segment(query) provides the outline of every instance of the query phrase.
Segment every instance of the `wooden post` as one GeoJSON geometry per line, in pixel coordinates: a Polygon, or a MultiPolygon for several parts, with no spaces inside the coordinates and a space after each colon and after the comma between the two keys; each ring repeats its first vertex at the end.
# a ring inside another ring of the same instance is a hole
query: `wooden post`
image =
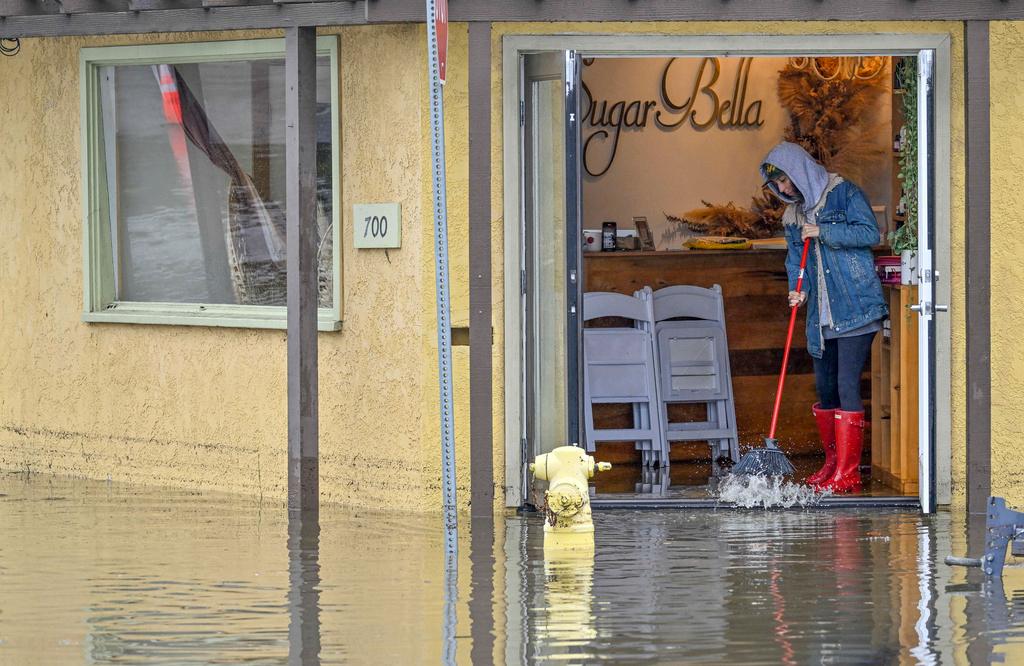
{"type": "Polygon", "coordinates": [[[473,516],[492,517],[494,512],[492,358],[493,350],[491,272],[491,145],[490,138],[491,70],[491,28],[490,23],[470,23],[469,133],[470,211],[469,243],[470,247],[470,450],[471,472],[471,512],[473,516]]]}
{"type": "Polygon", "coordinates": [[[316,161],[315,107],[316,93],[315,60],[316,35],[314,27],[294,27],[286,29],[286,136],[287,254],[288,460],[288,505],[290,510],[314,511],[318,509],[318,435],[317,264],[315,258],[315,207],[316,161]]]}
{"type": "Polygon", "coordinates": [[[965,256],[966,278],[965,319],[967,331],[966,344],[966,462],[967,508],[969,513],[986,514],[988,497],[992,494],[991,455],[992,421],[991,296],[991,131],[990,108],[990,27],[988,21],[968,21],[965,26],[966,166],[967,171],[966,210],[967,227],[965,256]]]}
{"type": "Polygon", "coordinates": [[[473,21],[469,26],[469,164],[470,182],[469,199],[470,221],[469,235],[470,293],[470,400],[471,526],[470,535],[471,589],[470,609],[472,646],[470,656],[471,663],[490,663],[494,646],[493,576],[494,568],[494,485],[493,462],[492,343],[491,242],[492,225],[491,208],[491,23],[473,21]]]}

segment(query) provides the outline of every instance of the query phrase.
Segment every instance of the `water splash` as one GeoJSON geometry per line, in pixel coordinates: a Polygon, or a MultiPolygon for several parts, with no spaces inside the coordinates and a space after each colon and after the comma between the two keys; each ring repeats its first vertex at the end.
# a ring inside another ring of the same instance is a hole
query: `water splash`
{"type": "Polygon", "coordinates": [[[740,475],[728,474],[718,486],[718,499],[724,502],[730,502],[739,507],[748,508],[760,507],[765,508],[778,507],[789,508],[795,505],[808,506],[816,504],[831,492],[818,493],[811,486],[784,481],[782,476],[748,475],[740,475]]]}

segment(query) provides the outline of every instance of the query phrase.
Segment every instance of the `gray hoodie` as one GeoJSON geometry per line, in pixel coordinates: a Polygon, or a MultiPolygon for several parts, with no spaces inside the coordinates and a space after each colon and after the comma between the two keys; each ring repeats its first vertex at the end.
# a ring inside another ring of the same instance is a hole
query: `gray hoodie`
{"type": "Polygon", "coordinates": [[[781,193],[774,182],[767,177],[763,163],[769,163],[785,172],[802,196],[802,208],[805,213],[811,211],[819,201],[829,184],[829,175],[825,168],[811,157],[801,146],[788,142],[782,142],[773,148],[762,162],[761,173],[768,185],[780,199],[789,203],[798,203],[795,199],[781,193]]]}
{"type": "MultiPolygon", "coordinates": [[[[761,172],[770,187],[779,198],[791,205],[783,219],[784,223],[802,225],[815,209],[824,206],[826,193],[843,180],[839,177],[831,175],[799,145],[787,142],[782,142],[772,149],[762,163],[761,172]],[[801,194],[802,202],[780,192],[776,183],[768,178],[764,168],[765,163],[771,164],[785,172],[801,194]],[[800,211],[793,215],[798,206],[800,211]]],[[[821,331],[824,339],[824,329],[830,329],[833,323],[829,298],[822,264],[820,243],[814,242],[814,256],[817,263],[817,289],[819,320],[822,327],[821,331]]]]}

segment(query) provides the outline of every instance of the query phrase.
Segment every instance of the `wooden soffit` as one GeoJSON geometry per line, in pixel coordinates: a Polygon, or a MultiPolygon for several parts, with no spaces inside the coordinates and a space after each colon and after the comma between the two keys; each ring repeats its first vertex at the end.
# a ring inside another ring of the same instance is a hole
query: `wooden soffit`
{"type": "MultiPolygon", "coordinates": [[[[421,0],[0,0],[0,38],[228,30],[384,23],[423,22],[426,4],[421,0]]],[[[453,22],[503,22],[714,21],[755,21],[996,20],[1024,19],[1024,3],[1020,0],[828,0],[576,0],[449,0],[449,19],[453,22]]]]}

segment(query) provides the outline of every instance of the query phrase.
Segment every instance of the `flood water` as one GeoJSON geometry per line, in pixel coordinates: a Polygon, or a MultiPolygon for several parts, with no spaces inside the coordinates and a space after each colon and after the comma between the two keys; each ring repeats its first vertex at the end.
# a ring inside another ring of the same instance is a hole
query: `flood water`
{"type": "Polygon", "coordinates": [[[537,514],[471,521],[461,516],[457,555],[447,577],[441,516],[389,515],[330,506],[290,522],[284,506],[226,495],[149,488],[0,472],[0,664],[446,663],[526,663],[931,664],[1024,663],[1024,569],[1007,567],[1003,586],[983,585],[976,570],[950,569],[943,557],[981,548],[976,522],[969,536],[963,517],[944,513],[929,517],[887,510],[597,510],[595,551],[545,557],[542,518],[537,514]]]}

